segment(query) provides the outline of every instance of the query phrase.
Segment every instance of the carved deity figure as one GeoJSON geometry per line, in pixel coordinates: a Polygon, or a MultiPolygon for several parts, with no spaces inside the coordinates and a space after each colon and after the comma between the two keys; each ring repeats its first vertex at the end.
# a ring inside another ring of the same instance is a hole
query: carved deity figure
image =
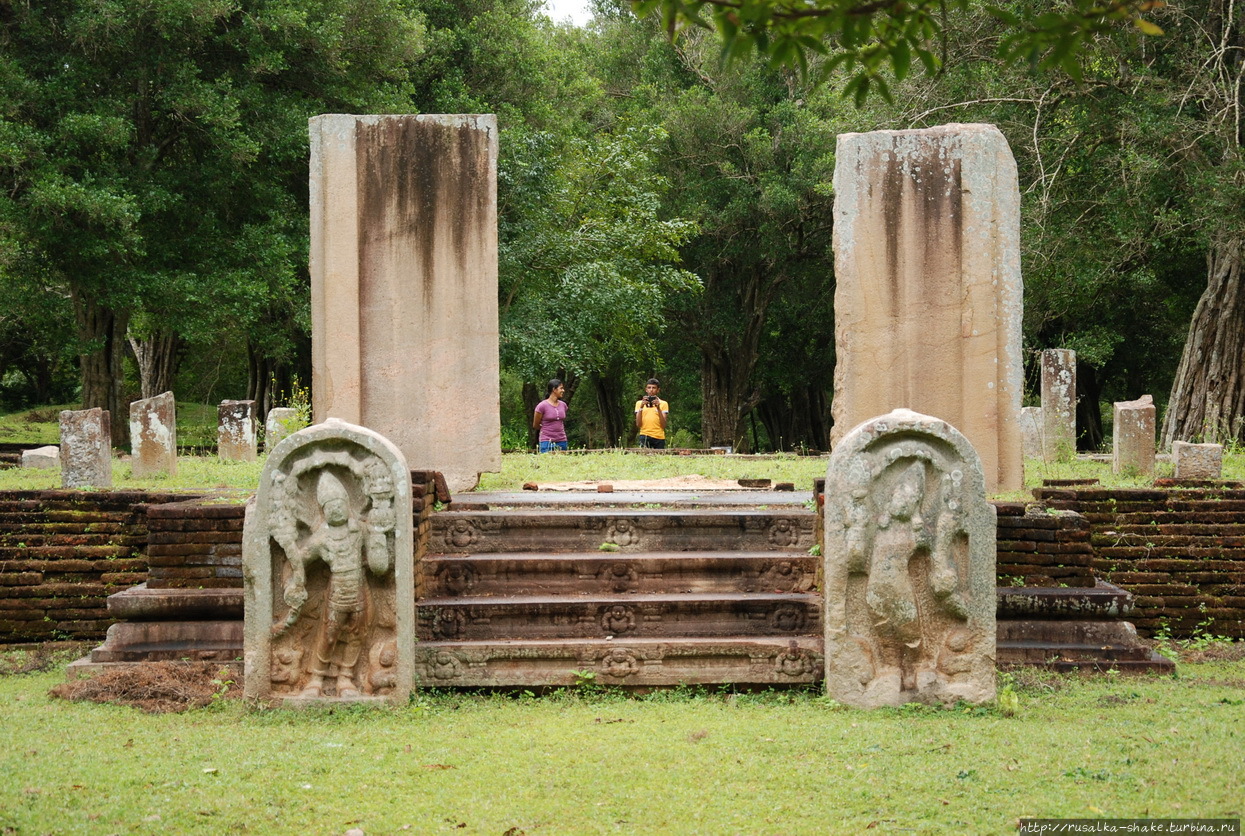
{"type": "Polygon", "coordinates": [[[414,547],[410,488],[402,478],[409,471],[399,451],[386,439],[365,428],[332,419],[289,436],[267,462],[253,506],[248,509],[244,535],[246,694],[257,699],[383,699],[399,705],[409,692],[412,676],[410,647],[414,641],[414,547]]]}
{"type": "Polygon", "coordinates": [[[985,501],[980,473],[973,475],[975,497],[965,483],[967,466],[976,464],[971,446],[950,425],[915,413],[899,410],[854,429],[832,456],[827,478],[825,582],[828,689],[835,698],[866,707],[916,701],[981,701],[993,693],[993,510],[985,501]]]}

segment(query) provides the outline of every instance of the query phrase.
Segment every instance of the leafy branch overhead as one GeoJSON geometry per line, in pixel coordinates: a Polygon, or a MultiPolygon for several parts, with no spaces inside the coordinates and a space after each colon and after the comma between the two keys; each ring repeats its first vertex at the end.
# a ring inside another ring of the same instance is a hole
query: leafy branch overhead
{"type": "MultiPolygon", "coordinates": [[[[631,0],[637,16],[659,15],[669,37],[676,41],[690,26],[715,30],[721,35],[723,59],[730,61],[744,60],[754,53],[768,59],[775,66],[797,69],[815,83],[822,83],[839,69],[849,74],[841,93],[861,105],[872,91],[888,101],[892,100],[886,74],[901,82],[917,62],[930,76],[939,73],[945,63],[949,17],[970,9],[971,0],[679,0],[631,0]]],[[[1165,5],[1161,0],[1073,0],[1062,4],[1024,3],[985,6],[985,10],[1007,30],[998,40],[997,56],[1007,63],[1024,60],[1041,69],[1061,69],[1075,79],[1081,76],[1078,52],[1095,37],[1113,28],[1130,26],[1143,35],[1161,35],[1163,30],[1144,15],[1165,5]]]]}

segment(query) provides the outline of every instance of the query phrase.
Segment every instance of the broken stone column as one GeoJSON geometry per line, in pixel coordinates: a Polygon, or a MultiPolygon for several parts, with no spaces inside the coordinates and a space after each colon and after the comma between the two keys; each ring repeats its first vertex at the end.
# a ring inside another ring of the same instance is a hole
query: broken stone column
{"type": "Polygon", "coordinates": [[[257,461],[257,417],[256,402],[252,400],[226,400],[221,402],[218,411],[218,454],[221,460],[257,461]]]}
{"type": "Polygon", "coordinates": [[[293,434],[265,464],[257,492],[246,511],[243,539],[245,695],[249,698],[294,705],[324,701],[386,702],[405,705],[411,690],[415,639],[413,510],[410,471],[401,452],[385,438],[365,428],[332,419],[293,434]]]}
{"type": "Polygon", "coordinates": [[[1042,411],[1040,407],[1023,407],[1021,411],[1020,423],[1021,427],[1023,454],[1025,458],[1042,459],[1042,411]]]}
{"type": "Polygon", "coordinates": [[[311,119],[311,260],[313,343],[313,421],[334,417],[376,429],[394,442],[415,467],[443,472],[452,491],[474,488],[481,472],[500,470],[496,174],[498,129],[493,115],[323,115],[311,119]]]}
{"type": "Polygon", "coordinates": [[[1112,461],[1114,473],[1134,472],[1139,475],[1150,475],[1154,473],[1155,453],[1155,433],[1156,411],[1152,396],[1147,394],[1134,401],[1113,403],[1113,452],[1112,461]]]}
{"type": "Polygon", "coordinates": [[[825,655],[827,694],[842,703],[868,708],[908,703],[985,703],[995,695],[996,581],[996,516],[986,498],[981,462],[966,437],[944,421],[901,408],[857,426],[842,439],[830,456],[825,489],[824,540],[825,655]]]}
{"type": "Polygon", "coordinates": [[[1219,480],[1222,476],[1223,445],[1207,443],[1198,444],[1179,441],[1174,441],[1172,447],[1173,458],[1175,469],[1174,476],[1178,479],[1205,480],[1219,480]]]}
{"type": "Polygon", "coordinates": [[[60,467],[60,451],[58,446],[48,445],[37,448],[22,451],[20,464],[21,468],[40,469],[56,469],[60,467]]]}
{"type": "Polygon", "coordinates": [[[165,392],[154,397],[130,402],[131,466],[132,476],[141,477],[165,474],[172,476],[177,473],[177,447],[175,398],[172,392],[165,392]]]}
{"type": "Polygon", "coordinates": [[[1076,351],[1064,349],[1046,349],[1041,352],[1041,393],[1043,424],[1043,461],[1050,462],[1072,459],[1076,452],[1076,351]]]}
{"type": "Polygon", "coordinates": [[[1022,381],[1021,329],[1022,285],[1019,256],[1019,195],[1015,162],[1005,139],[995,126],[978,124],[839,135],[834,180],[835,315],[836,347],[832,444],[837,444],[845,432],[869,418],[902,407],[933,415],[961,429],[980,453],[989,492],[1017,490],[1023,486],[1023,462],[1019,422],[1022,381]]]}
{"type": "Polygon", "coordinates": [[[294,425],[298,422],[298,409],[277,407],[269,410],[265,424],[265,438],[264,447],[265,451],[270,453],[280,441],[295,431],[294,425]]]}
{"type": "Polygon", "coordinates": [[[59,416],[60,434],[61,483],[63,488],[95,487],[108,488],[112,486],[111,433],[109,412],[98,407],[86,410],[63,410],[59,416]]]}

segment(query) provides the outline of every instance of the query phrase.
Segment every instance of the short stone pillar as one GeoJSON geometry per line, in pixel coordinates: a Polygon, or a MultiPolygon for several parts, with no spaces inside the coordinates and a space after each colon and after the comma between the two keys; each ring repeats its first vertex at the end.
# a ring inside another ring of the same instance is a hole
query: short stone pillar
{"type": "Polygon", "coordinates": [[[109,411],[98,408],[85,410],[67,410],[59,413],[60,441],[61,482],[63,488],[97,487],[109,489],[112,485],[111,431],[109,411]]]}
{"type": "Polygon", "coordinates": [[[139,477],[165,475],[174,476],[177,471],[177,443],[175,398],[172,392],[165,392],[151,398],[135,401],[130,403],[131,467],[132,476],[139,477]]]}
{"type": "Polygon", "coordinates": [[[60,451],[58,446],[48,445],[37,448],[22,451],[20,463],[21,468],[40,469],[56,469],[60,467],[60,451]]]}
{"type": "Polygon", "coordinates": [[[1041,407],[1022,407],[1020,420],[1023,454],[1026,459],[1042,459],[1043,455],[1042,437],[1043,433],[1043,415],[1041,407]]]}
{"type": "Polygon", "coordinates": [[[1156,412],[1152,396],[1147,394],[1134,401],[1113,403],[1113,472],[1117,474],[1131,472],[1140,475],[1150,475],[1154,473],[1155,449],[1156,412]]]}
{"type": "Polygon", "coordinates": [[[1076,351],[1064,349],[1046,349],[1041,352],[1041,392],[1043,427],[1043,458],[1047,463],[1072,459],[1076,452],[1076,351]]]}
{"type": "Polygon", "coordinates": [[[218,454],[221,460],[257,461],[257,417],[256,402],[252,400],[225,400],[219,405],[218,444],[218,454]]]}
{"type": "Polygon", "coordinates": [[[265,451],[270,453],[277,445],[282,440],[301,427],[294,426],[298,421],[298,409],[286,407],[276,407],[269,410],[265,423],[264,446],[265,451]]]}
{"type": "Polygon", "coordinates": [[[1223,445],[1206,443],[1202,444],[1174,441],[1172,447],[1172,451],[1175,470],[1174,475],[1176,479],[1207,480],[1218,480],[1222,477],[1223,445]]]}
{"type": "Polygon", "coordinates": [[[390,441],[367,429],[332,419],[286,437],[268,456],[256,494],[246,510],[243,540],[245,615],[244,638],[244,694],[249,698],[295,705],[323,700],[406,703],[412,686],[415,637],[413,512],[410,469],[401,453],[390,441]]]}
{"type": "Polygon", "coordinates": [[[396,443],[414,467],[442,472],[453,492],[475,487],[482,472],[500,470],[497,184],[498,129],[493,115],[329,115],[310,119],[310,253],[314,422],[334,417],[374,429],[396,443]]]}
{"type": "Polygon", "coordinates": [[[1023,461],[1019,423],[1022,386],[1021,330],[1023,286],[1019,259],[1020,199],[1015,161],[1002,133],[992,124],[955,124],[926,129],[839,135],[834,178],[835,319],[836,356],[831,444],[837,444],[848,430],[871,417],[902,407],[933,415],[956,426],[970,439],[984,463],[987,491],[1009,491],[1023,488],[1023,461]]]}
{"type": "Polygon", "coordinates": [[[987,702],[995,695],[996,581],[995,509],[986,500],[980,460],[963,434],[939,419],[900,409],[857,426],[841,441],[830,456],[825,490],[824,547],[825,654],[827,694],[842,703],[868,708],[908,703],[987,702]]]}

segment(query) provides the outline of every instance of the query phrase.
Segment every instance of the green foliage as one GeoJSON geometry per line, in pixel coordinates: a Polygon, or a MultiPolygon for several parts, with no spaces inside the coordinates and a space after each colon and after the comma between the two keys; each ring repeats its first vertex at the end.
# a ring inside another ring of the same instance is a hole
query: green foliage
{"type": "MultiPolygon", "coordinates": [[[[890,103],[892,95],[888,77],[902,83],[916,62],[932,77],[942,69],[946,58],[946,41],[956,34],[947,27],[948,14],[972,8],[968,0],[914,0],[902,3],[863,4],[850,0],[632,0],[632,6],[639,16],[659,15],[663,29],[673,40],[683,36],[691,26],[717,30],[724,60],[742,61],[758,54],[777,67],[793,68],[821,83],[840,71],[846,74],[840,93],[862,107],[872,92],[890,103]]],[[[1058,68],[1079,79],[1081,54],[1096,36],[1125,23],[1146,35],[1161,35],[1163,30],[1142,15],[1164,5],[1153,0],[1123,0],[1103,5],[1095,0],[1075,0],[1054,11],[1047,4],[986,7],[1008,30],[997,46],[996,56],[1007,62],[1023,61],[1041,69],[1058,68]]]]}

